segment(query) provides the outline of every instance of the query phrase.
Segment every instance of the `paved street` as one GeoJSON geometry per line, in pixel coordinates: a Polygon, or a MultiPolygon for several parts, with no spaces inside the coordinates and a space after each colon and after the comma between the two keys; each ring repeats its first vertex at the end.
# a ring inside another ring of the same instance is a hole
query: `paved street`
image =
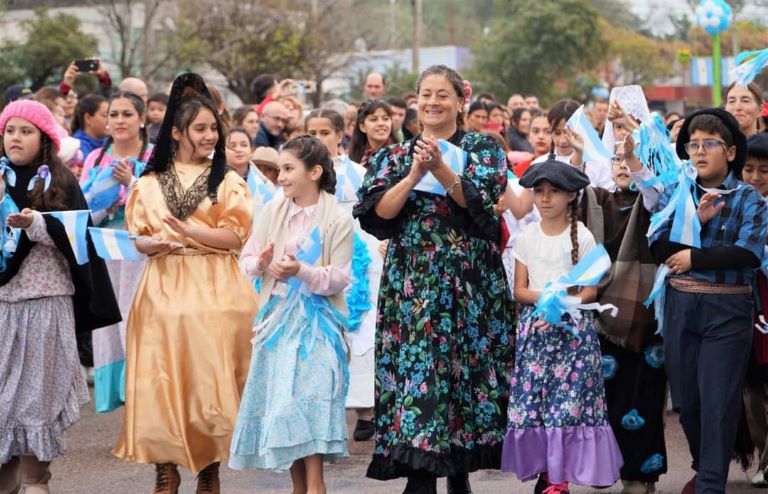
{"type": "MultiPolygon", "coordinates": [[[[126,463],[111,456],[110,449],[119,431],[123,415],[122,409],[110,414],[96,416],[90,404],[82,409],[83,417],[68,433],[69,454],[53,464],[52,492],[58,494],[129,494],[150,493],[153,485],[154,473],[152,466],[126,463]]],[[[381,494],[401,494],[405,481],[379,482],[364,478],[372,443],[359,443],[351,442],[351,458],[326,467],[328,493],[381,494]]],[[[221,470],[223,493],[290,493],[290,475],[267,472],[235,472],[225,468],[221,470]]],[[[668,445],[670,449],[671,473],[664,476],[658,485],[658,493],[678,493],[690,475],[688,455],[676,415],[669,414],[668,419],[668,445]]],[[[498,494],[532,492],[533,484],[524,485],[516,481],[514,477],[497,472],[482,472],[471,475],[475,494],[489,493],[498,494]]],[[[768,492],[751,488],[744,475],[736,466],[732,465],[728,494],[768,492]]],[[[194,493],[195,480],[184,471],[181,493],[194,493]]],[[[620,489],[615,488],[599,491],[584,487],[574,487],[571,492],[580,494],[596,492],[607,494],[619,493],[620,489]]],[[[438,491],[445,492],[443,483],[438,491]]]]}

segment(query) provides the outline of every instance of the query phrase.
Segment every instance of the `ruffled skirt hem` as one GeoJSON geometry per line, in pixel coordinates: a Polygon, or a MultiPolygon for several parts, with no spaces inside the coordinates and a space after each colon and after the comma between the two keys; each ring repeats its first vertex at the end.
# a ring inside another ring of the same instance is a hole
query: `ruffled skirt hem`
{"type": "Polygon", "coordinates": [[[602,426],[573,426],[553,428],[540,427],[525,429],[510,429],[507,433],[504,443],[501,467],[504,471],[512,472],[522,481],[531,480],[541,473],[546,472],[551,483],[569,482],[577,484],[596,486],[612,486],[620,477],[620,469],[623,463],[622,456],[610,425],[602,426]]]}
{"type": "Polygon", "coordinates": [[[407,476],[411,473],[417,471],[428,472],[440,477],[453,476],[460,473],[468,473],[480,470],[492,469],[499,470],[501,463],[502,447],[500,443],[492,446],[479,446],[470,450],[464,449],[455,449],[446,453],[431,452],[403,445],[399,445],[391,449],[388,455],[374,454],[367,471],[367,477],[379,480],[389,480],[407,476]]]}

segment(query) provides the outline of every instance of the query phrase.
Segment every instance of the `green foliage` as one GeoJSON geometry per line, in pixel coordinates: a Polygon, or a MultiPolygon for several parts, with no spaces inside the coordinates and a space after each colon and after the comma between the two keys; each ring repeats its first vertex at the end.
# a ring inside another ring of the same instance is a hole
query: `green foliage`
{"type": "Polygon", "coordinates": [[[584,0],[541,0],[534,2],[509,0],[507,12],[499,12],[498,19],[491,27],[490,33],[472,48],[476,56],[472,80],[477,82],[476,91],[489,91],[501,99],[514,92],[537,94],[545,103],[560,95],[557,91],[559,82],[571,80],[578,74],[593,68],[603,58],[605,49],[598,25],[597,12],[584,0]]]}
{"type": "Polygon", "coordinates": [[[96,53],[97,48],[96,39],[80,31],[79,19],[67,14],[59,14],[50,17],[46,10],[40,9],[33,20],[25,21],[22,26],[25,34],[25,42],[9,42],[0,47],[1,56],[8,64],[0,64],[11,69],[2,75],[3,82],[6,78],[15,78],[17,83],[27,79],[34,90],[48,83],[55,83],[72,60],[90,57],[96,53]]]}

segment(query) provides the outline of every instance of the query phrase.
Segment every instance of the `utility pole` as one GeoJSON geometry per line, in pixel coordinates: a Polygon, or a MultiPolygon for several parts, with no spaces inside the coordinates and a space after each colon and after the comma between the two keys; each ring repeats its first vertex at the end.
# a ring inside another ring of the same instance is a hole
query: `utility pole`
{"type": "Polygon", "coordinates": [[[420,53],[421,39],[422,17],[422,0],[412,0],[414,8],[413,44],[412,51],[412,71],[415,73],[419,73],[420,69],[420,53]]]}
{"type": "Polygon", "coordinates": [[[457,44],[456,37],[456,9],[455,0],[448,0],[449,18],[449,29],[450,45],[454,46],[457,44]]]}

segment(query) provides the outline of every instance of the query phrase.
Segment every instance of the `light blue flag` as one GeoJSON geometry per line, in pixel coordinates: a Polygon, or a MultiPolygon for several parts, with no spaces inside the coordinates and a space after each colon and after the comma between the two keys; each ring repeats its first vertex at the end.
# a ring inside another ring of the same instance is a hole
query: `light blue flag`
{"type": "Polygon", "coordinates": [[[597,303],[583,304],[580,298],[567,295],[567,288],[574,286],[593,286],[597,285],[605,273],[610,269],[611,263],[609,255],[602,244],[591,251],[568,272],[555,282],[548,282],[545,286],[535,305],[533,317],[539,319],[544,320],[554,325],[560,325],[566,314],[570,315],[571,324],[563,324],[563,328],[578,338],[577,326],[582,317],[581,310],[611,311],[612,317],[616,317],[618,310],[614,305],[597,303]]]}
{"type": "Polygon", "coordinates": [[[336,175],[337,180],[335,196],[339,202],[349,202],[357,200],[357,192],[362,185],[363,180],[363,176],[359,170],[360,166],[352,162],[347,155],[345,155],[336,175]]]}
{"type": "Polygon", "coordinates": [[[130,261],[142,259],[143,255],[139,253],[134,244],[135,238],[128,231],[122,230],[108,229],[89,227],[88,230],[97,253],[102,258],[106,260],[128,260],[130,261]]]}
{"type": "Polygon", "coordinates": [[[768,48],[750,51],[737,55],[735,61],[738,65],[731,70],[731,80],[737,85],[746,86],[754,80],[768,64],[768,48]]]}
{"type": "Polygon", "coordinates": [[[121,184],[114,176],[114,165],[108,165],[110,166],[91,169],[88,181],[82,187],[84,195],[90,209],[94,211],[101,211],[109,208],[119,200],[121,184]]]}
{"type": "Polygon", "coordinates": [[[697,248],[701,248],[701,242],[700,238],[701,228],[701,224],[697,212],[697,208],[690,190],[690,184],[687,182],[677,186],[683,189],[681,194],[678,198],[676,205],[670,233],[670,241],[697,248]]]}
{"type": "Polygon", "coordinates": [[[77,263],[81,265],[87,263],[89,259],[87,245],[87,230],[90,210],[75,210],[73,211],[59,211],[42,213],[54,217],[62,223],[64,227],[77,263]]]}
{"type": "Polygon", "coordinates": [[[257,186],[259,183],[253,170],[253,169],[249,168],[249,171],[247,177],[247,185],[251,195],[255,195],[256,193],[257,186]]]}
{"type": "MultiPolygon", "coordinates": [[[[312,230],[309,235],[304,241],[300,249],[295,256],[296,260],[301,263],[305,263],[311,266],[316,265],[320,260],[322,252],[322,241],[319,226],[315,226],[312,230]]],[[[302,281],[296,277],[291,277],[287,283],[291,289],[297,289],[301,287],[302,281]]]]}
{"type": "Polygon", "coordinates": [[[601,244],[592,250],[582,259],[567,273],[560,279],[560,283],[569,286],[595,286],[599,283],[603,276],[611,268],[611,260],[604,246],[601,244]]]}
{"type": "Polygon", "coordinates": [[[363,179],[364,177],[360,175],[358,168],[351,160],[347,154],[344,157],[345,170],[345,174],[348,178],[351,185],[354,189],[356,194],[359,189],[362,185],[363,179]]]}
{"type": "Polygon", "coordinates": [[[265,205],[273,199],[274,193],[269,186],[263,183],[258,183],[253,194],[254,200],[254,204],[265,205]]]}
{"type": "MultiPolygon", "coordinates": [[[[460,177],[463,173],[467,163],[468,153],[459,147],[452,144],[445,140],[439,140],[438,142],[441,152],[442,160],[460,177]]],[[[432,174],[428,172],[413,189],[416,190],[446,196],[446,190],[432,174]]]]}
{"type": "Polygon", "coordinates": [[[584,142],[583,161],[597,161],[610,162],[612,154],[605,147],[597,132],[592,125],[584,113],[584,105],[578,108],[567,122],[566,125],[569,129],[583,137],[584,142]]]}

